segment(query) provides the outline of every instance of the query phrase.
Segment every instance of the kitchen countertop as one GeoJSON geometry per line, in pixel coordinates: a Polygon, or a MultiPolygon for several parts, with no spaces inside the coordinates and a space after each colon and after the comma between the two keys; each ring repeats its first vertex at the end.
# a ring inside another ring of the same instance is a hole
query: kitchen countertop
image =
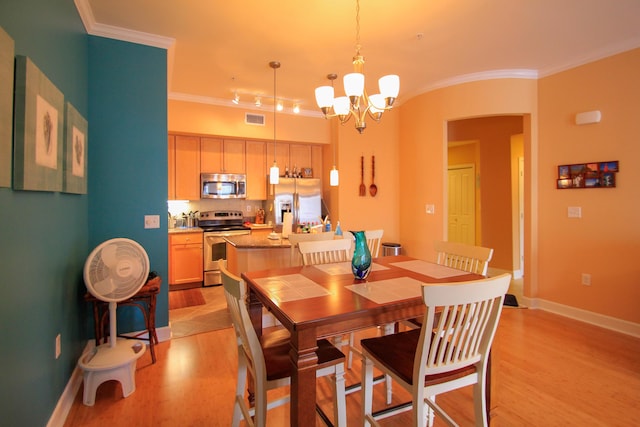
{"type": "Polygon", "coordinates": [[[203,229],[199,227],[178,227],[176,228],[168,229],[168,233],[170,234],[187,233],[203,233],[203,229]]]}
{"type": "Polygon", "coordinates": [[[261,234],[257,235],[249,235],[229,236],[225,236],[224,239],[230,244],[239,249],[251,249],[274,248],[290,248],[291,245],[288,239],[282,239],[272,240],[267,238],[267,235],[261,234]]]}

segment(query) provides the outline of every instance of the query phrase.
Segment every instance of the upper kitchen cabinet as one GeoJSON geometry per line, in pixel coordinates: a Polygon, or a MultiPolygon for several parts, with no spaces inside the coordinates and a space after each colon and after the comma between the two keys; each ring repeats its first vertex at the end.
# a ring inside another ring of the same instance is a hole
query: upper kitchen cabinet
{"type": "Polygon", "coordinates": [[[304,168],[312,167],[312,145],[290,144],[289,147],[289,167],[290,171],[296,170],[299,171],[304,168]]]}
{"type": "Polygon", "coordinates": [[[245,141],[241,140],[231,140],[216,138],[202,137],[200,140],[201,162],[200,168],[203,173],[245,173],[246,169],[245,164],[246,158],[245,141]]]}
{"type": "MultiPolygon", "coordinates": [[[[275,159],[280,170],[280,176],[284,176],[287,167],[291,173],[292,170],[290,166],[289,155],[289,144],[285,143],[277,142],[275,149],[275,159]]],[[[267,172],[273,164],[274,158],[274,142],[270,142],[266,144],[266,166],[267,172]]]]}
{"type": "Polygon", "coordinates": [[[168,142],[169,147],[168,156],[168,160],[169,164],[168,169],[168,198],[179,200],[196,200],[200,199],[200,138],[193,136],[169,135],[168,142]]]}
{"type": "Polygon", "coordinates": [[[247,193],[246,198],[252,200],[265,200],[267,196],[266,190],[268,157],[266,151],[266,143],[259,141],[246,141],[246,163],[247,193]]]}
{"type": "Polygon", "coordinates": [[[321,179],[323,174],[323,145],[312,145],[311,148],[311,165],[313,172],[313,177],[321,179]]]}

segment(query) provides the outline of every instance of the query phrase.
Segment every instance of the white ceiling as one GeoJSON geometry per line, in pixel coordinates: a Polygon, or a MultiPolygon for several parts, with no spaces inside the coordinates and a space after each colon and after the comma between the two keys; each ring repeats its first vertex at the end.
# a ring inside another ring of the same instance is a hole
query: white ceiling
{"type": "MultiPolygon", "coordinates": [[[[290,103],[299,102],[305,112],[316,112],[314,88],[327,83],[326,74],[337,73],[340,78],[351,70],[356,41],[356,1],[351,0],[74,0],[89,34],[169,48],[169,98],[233,106],[231,99],[235,90],[241,95],[241,108],[253,107],[254,95],[263,95],[263,109],[272,110],[273,72],[267,64],[277,59],[282,65],[277,74],[277,95],[290,103]]],[[[401,81],[399,103],[428,90],[458,82],[495,77],[540,77],[640,46],[640,0],[360,0],[360,36],[369,93],[376,93],[377,79],[386,74],[399,74],[401,81]]],[[[339,80],[336,85],[336,96],[343,93],[339,80]]]]}

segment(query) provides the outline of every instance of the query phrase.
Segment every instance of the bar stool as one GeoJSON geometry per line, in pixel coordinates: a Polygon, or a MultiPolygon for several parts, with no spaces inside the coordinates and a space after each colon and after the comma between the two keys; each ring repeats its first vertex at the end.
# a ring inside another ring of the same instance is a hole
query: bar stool
{"type": "MultiPolygon", "coordinates": [[[[146,332],[143,331],[135,335],[118,335],[118,337],[127,338],[144,339],[148,340],[153,363],[157,362],[154,347],[158,342],[155,325],[156,300],[160,290],[161,279],[158,275],[149,279],[145,284],[135,295],[128,299],[117,303],[118,307],[123,306],[134,306],[139,308],[143,314],[148,338],[139,338],[146,332]]],[[[108,302],[99,300],[89,293],[85,293],[84,300],[93,304],[95,342],[97,346],[106,341],[109,334],[108,327],[109,323],[108,318],[109,313],[108,306],[108,302]]]]}

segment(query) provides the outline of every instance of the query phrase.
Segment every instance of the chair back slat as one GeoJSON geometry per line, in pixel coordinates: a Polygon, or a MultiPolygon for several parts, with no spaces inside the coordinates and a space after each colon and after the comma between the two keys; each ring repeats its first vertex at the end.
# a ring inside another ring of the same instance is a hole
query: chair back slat
{"type": "Polygon", "coordinates": [[[303,265],[314,265],[348,261],[350,259],[349,254],[352,242],[348,239],[336,239],[338,240],[315,241],[301,242],[297,245],[302,256],[303,265]]]}
{"type": "Polygon", "coordinates": [[[323,232],[321,233],[292,233],[288,235],[288,239],[291,245],[290,258],[291,265],[294,266],[301,265],[302,263],[300,252],[298,248],[299,243],[305,241],[313,241],[334,240],[334,232],[323,232]]]}
{"type": "Polygon", "coordinates": [[[455,242],[439,241],[434,241],[434,247],[437,253],[437,258],[436,263],[442,265],[461,270],[486,276],[489,262],[493,254],[493,249],[484,247],[464,244],[455,242]]]}
{"type": "Polygon", "coordinates": [[[422,330],[414,367],[414,379],[422,378],[426,375],[441,373],[465,367],[480,362],[486,363],[486,357],[492,342],[501,312],[504,295],[507,291],[511,277],[510,273],[499,276],[475,281],[441,284],[423,284],[423,300],[427,309],[424,317],[422,330]]]}

